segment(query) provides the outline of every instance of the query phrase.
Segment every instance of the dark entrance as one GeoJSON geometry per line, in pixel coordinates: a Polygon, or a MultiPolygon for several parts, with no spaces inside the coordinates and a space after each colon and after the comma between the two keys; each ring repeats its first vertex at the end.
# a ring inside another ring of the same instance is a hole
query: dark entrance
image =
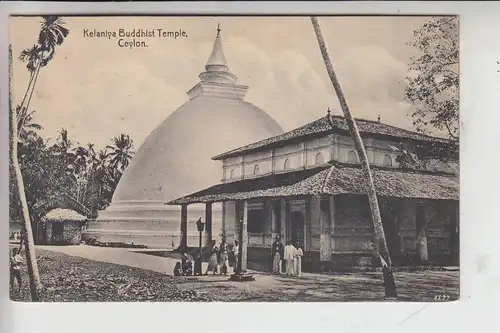
{"type": "Polygon", "coordinates": [[[302,212],[301,212],[296,211],[291,213],[290,218],[290,239],[294,245],[295,246],[298,242],[303,249],[304,246],[304,216],[302,212]]]}
{"type": "Polygon", "coordinates": [[[51,225],[52,231],[52,242],[55,244],[59,244],[63,242],[63,228],[64,230],[63,222],[58,222],[60,221],[56,222],[52,222],[52,227],[51,225]]]}
{"type": "Polygon", "coordinates": [[[382,206],[380,210],[387,245],[388,249],[393,265],[402,265],[404,262],[404,258],[401,235],[400,236],[399,226],[397,222],[397,212],[395,208],[386,200],[382,200],[382,206]]]}

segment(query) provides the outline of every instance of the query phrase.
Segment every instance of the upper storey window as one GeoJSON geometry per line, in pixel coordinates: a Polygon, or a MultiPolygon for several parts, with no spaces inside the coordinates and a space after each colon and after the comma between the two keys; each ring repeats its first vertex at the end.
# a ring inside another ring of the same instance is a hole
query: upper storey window
{"type": "Polygon", "coordinates": [[[348,163],[358,163],[358,157],[355,151],[354,150],[350,150],[347,155],[347,159],[348,163]]]}
{"type": "Polygon", "coordinates": [[[316,165],[320,165],[325,163],[325,161],[324,157],[322,153],[318,153],[315,158],[315,163],[316,165]]]}
{"type": "Polygon", "coordinates": [[[234,179],[235,175],[235,170],[233,169],[231,169],[229,177],[230,179],[234,179]]]}
{"type": "Polygon", "coordinates": [[[383,166],[388,167],[392,167],[393,165],[392,159],[390,155],[386,154],[384,157],[383,162],[383,166]]]}
{"type": "Polygon", "coordinates": [[[284,163],[284,170],[288,170],[291,169],[291,163],[289,159],[286,159],[284,163]]]}
{"type": "Polygon", "coordinates": [[[253,174],[256,175],[260,174],[260,170],[259,165],[255,165],[253,174]]]}

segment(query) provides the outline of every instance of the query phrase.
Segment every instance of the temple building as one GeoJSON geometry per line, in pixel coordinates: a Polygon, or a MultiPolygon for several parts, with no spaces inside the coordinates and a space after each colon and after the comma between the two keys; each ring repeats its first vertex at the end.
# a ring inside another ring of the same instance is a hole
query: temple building
{"type": "MultiPolygon", "coordinates": [[[[83,238],[112,243],[132,243],[149,247],[166,249],[180,246],[181,237],[179,229],[180,207],[166,205],[168,201],[221,181],[221,174],[218,162],[210,159],[215,154],[246,143],[260,140],[284,133],[278,123],[265,112],[256,106],[244,100],[248,87],[237,83],[237,78],[229,69],[223,51],[220,31],[218,27],[213,49],[203,71],[199,76],[200,81],[187,92],[189,100],[168,116],[146,139],[139,149],[124,173],[114,193],[110,206],[105,210],[100,212],[96,221],[90,221],[83,238]]],[[[198,245],[198,234],[195,223],[199,216],[204,213],[204,206],[191,205],[185,217],[188,221],[185,232],[187,245],[198,245]]],[[[213,208],[213,234],[207,236],[218,238],[222,217],[222,206],[215,204],[213,208]]],[[[147,107],[142,111],[147,118],[147,107]]]]}
{"type": "MultiPolygon", "coordinates": [[[[308,271],[349,269],[353,267],[372,267],[377,265],[372,249],[374,235],[371,214],[357,153],[343,117],[328,115],[294,130],[243,146],[215,156],[213,160],[222,162],[223,182],[168,202],[182,207],[183,212],[192,204],[204,203],[206,207],[205,221],[210,228],[212,204],[223,202],[223,234],[230,245],[237,236],[242,225],[246,227],[243,233],[242,261],[245,268],[267,271],[271,270],[271,245],[276,235],[281,235],[283,241],[299,242],[304,250],[303,269],[308,271]]],[[[389,251],[394,265],[458,265],[459,180],[457,163],[443,162],[437,154],[425,169],[418,170],[400,166],[397,158],[403,148],[410,152],[427,145],[437,146],[449,144],[447,140],[420,134],[375,121],[357,119],[357,123],[371,166],[389,251]]],[[[182,213],[181,230],[187,221],[182,213]]]]}

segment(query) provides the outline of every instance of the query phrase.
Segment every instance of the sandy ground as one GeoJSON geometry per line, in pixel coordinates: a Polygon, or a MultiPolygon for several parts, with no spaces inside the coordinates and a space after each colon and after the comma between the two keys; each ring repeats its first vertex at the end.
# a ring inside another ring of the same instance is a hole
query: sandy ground
{"type": "MultiPolygon", "coordinates": [[[[139,253],[125,249],[100,248],[87,246],[69,246],[65,247],[47,246],[39,246],[36,253],[42,257],[39,266],[44,286],[51,288],[44,301],[95,301],[99,300],[106,301],[146,300],[153,301],[296,301],[381,301],[384,297],[382,274],[375,272],[330,275],[312,274],[305,274],[300,278],[277,276],[251,271],[256,281],[248,282],[233,282],[228,280],[229,276],[171,277],[176,260],[139,253]],[[73,292],[67,295],[69,289],[58,289],[57,275],[68,275],[73,284],[84,285],[87,291],[85,295],[73,292]],[[148,285],[140,284],[144,281],[154,281],[155,288],[151,289],[148,285]],[[113,280],[117,277],[126,278],[133,282],[113,280]],[[114,289],[105,287],[110,284],[116,287],[120,282],[124,283],[114,289]],[[100,281],[97,285],[87,281],[100,281]]],[[[446,300],[456,300],[459,296],[459,272],[433,271],[421,271],[417,272],[394,272],[400,301],[433,301],[437,295],[444,295],[446,300]]],[[[26,285],[22,295],[11,295],[14,300],[29,300],[29,292],[26,285]]]]}

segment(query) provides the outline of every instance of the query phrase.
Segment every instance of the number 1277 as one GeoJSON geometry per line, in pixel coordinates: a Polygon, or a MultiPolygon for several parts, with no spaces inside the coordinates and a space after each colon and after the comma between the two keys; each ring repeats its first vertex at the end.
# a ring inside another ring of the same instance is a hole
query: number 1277
{"type": "Polygon", "coordinates": [[[450,298],[450,296],[448,295],[435,295],[434,298],[435,301],[448,301],[450,298]]]}

